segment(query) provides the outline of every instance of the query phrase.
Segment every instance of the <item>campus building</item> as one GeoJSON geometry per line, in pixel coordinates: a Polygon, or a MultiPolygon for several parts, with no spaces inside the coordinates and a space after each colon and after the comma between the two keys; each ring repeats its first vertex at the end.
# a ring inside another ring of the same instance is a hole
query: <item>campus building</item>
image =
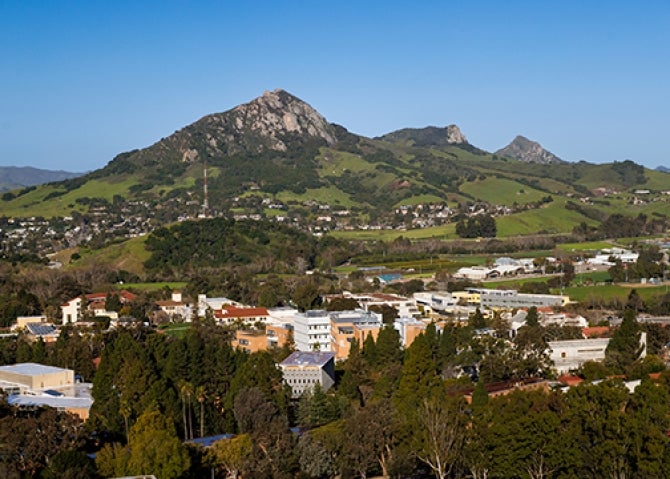
{"type": "Polygon", "coordinates": [[[282,370],[284,382],[291,388],[293,398],[298,398],[306,391],[312,391],[315,385],[318,383],[325,392],[335,383],[335,373],[334,360],[335,354],[331,352],[312,352],[296,351],[279,364],[282,370]]]}

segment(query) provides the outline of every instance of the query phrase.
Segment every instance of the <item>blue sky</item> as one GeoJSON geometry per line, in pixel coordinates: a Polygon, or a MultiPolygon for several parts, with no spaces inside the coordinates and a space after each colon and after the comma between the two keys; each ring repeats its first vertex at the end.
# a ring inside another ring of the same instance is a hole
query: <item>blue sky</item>
{"type": "Polygon", "coordinates": [[[226,110],[280,87],[309,103],[328,119],[360,135],[375,136],[404,127],[459,125],[472,144],[490,151],[503,147],[519,133],[536,141],[565,160],[600,163],[631,159],[652,168],[660,165],[670,167],[670,154],[666,145],[670,131],[670,3],[666,1],[446,1],[212,1],[63,1],[0,0],[0,164],[83,171],[100,168],[120,152],[145,147],[207,114],[226,110]]]}

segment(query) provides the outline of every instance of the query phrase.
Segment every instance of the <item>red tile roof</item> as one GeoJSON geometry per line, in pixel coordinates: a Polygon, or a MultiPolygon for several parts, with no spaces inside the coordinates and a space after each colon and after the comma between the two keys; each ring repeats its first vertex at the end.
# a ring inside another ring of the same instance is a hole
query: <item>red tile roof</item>
{"type": "Polygon", "coordinates": [[[232,306],[227,306],[227,307],[214,311],[214,317],[219,319],[240,318],[251,318],[267,316],[269,315],[267,308],[259,307],[240,308],[232,306]]]}

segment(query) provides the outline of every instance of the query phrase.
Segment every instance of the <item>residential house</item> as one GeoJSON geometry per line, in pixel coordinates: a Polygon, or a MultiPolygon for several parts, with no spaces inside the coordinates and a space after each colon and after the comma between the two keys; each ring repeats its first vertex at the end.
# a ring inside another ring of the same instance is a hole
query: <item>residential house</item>
{"type": "Polygon", "coordinates": [[[178,291],[174,291],[171,296],[172,299],[156,301],[156,305],[158,306],[159,310],[166,314],[171,320],[180,320],[188,322],[192,321],[193,310],[189,302],[183,302],[182,294],[178,291]]]}
{"type": "Polygon", "coordinates": [[[257,323],[266,323],[268,319],[269,315],[267,308],[261,307],[248,307],[226,306],[219,310],[214,310],[213,314],[215,321],[219,324],[229,325],[234,324],[240,324],[253,325],[257,323]]]}
{"type": "MultiPolygon", "coordinates": [[[[113,311],[106,311],[105,305],[107,297],[109,293],[94,293],[76,297],[61,305],[63,324],[74,324],[82,320],[85,314],[92,316],[106,316],[114,319],[118,318],[118,314],[113,311]]],[[[124,304],[132,302],[137,296],[126,290],[121,291],[110,293],[118,295],[120,302],[124,304]]]]}

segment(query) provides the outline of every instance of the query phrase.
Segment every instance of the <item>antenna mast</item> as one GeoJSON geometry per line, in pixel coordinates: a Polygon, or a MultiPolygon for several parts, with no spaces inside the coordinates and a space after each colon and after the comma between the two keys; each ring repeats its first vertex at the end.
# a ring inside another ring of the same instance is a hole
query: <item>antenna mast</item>
{"type": "Polygon", "coordinates": [[[204,194],[202,209],[203,209],[202,216],[204,217],[208,217],[209,213],[208,195],[207,180],[207,165],[206,156],[204,157],[203,180],[203,196],[204,194]]]}

